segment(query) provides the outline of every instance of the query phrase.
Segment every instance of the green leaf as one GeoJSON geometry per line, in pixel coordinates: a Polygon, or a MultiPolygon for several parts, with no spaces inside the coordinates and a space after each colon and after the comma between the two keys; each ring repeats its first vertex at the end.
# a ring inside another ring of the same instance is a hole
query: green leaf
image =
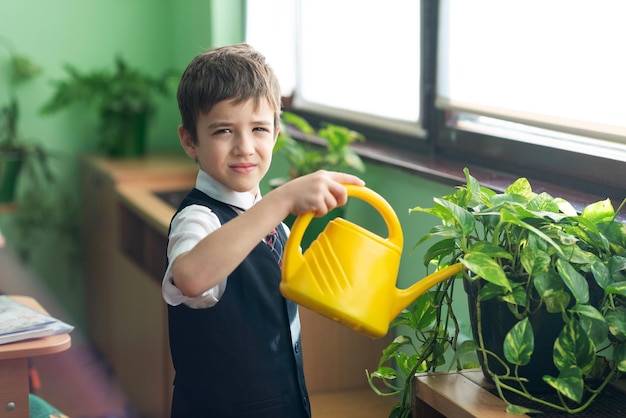
{"type": "Polygon", "coordinates": [[[424,265],[428,266],[432,260],[436,260],[447,256],[451,254],[455,250],[456,246],[454,239],[444,239],[433,244],[425,253],[423,259],[424,265]]]}
{"type": "Polygon", "coordinates": [[[589,285],[583,276],[568,262],[561,258],[556,261],[557,270],[562,280],[572,293],[578,304],[585,304],[589,302],[589,285]]]}
{"type": "Polygon", "coordinates": [[[397,377],[397,373],[395,369],[390,367],[384,366],[380,366],[376,371],[371,373],[372,376],[375,377],[383,379],[392,380],[396,378],[397,377]]]}
{"type": "Polygon", "coordinates": [[[543,380],[556,390],[568,398],[576,402],[581,403],[584,386],[583,375],[582,370],[574,365],[560,371],[559,377],[555,378],[551,376],[544,376],[543,380]]]}
{"type": "Polygon", "coordinates": [[[492,299],[498,296],[503,296],[504,291],[502,287],[489,282],[485,282],[485,284],[481,286],[479,293],[479,300],[482,302],[492,299]]]}
{"type": "Polygon", "coordinates": [[[525,288],[522,283],[512,283],[513,288],[512,292],[508,292],[502,296],[502,300],[509,303],[520,306],[526,306],[526,292],[525,288]]]}
{"type": "Polygon", "coordinates": [[[543,298],[547,298],[552,297],[559,293],[563,293],[564,287],[563,282],[557,274],[552,271],[549,271],[543,274],[539,274],[533,281],[535,288],[539,294],[543,298]]]}
{"type": "MultiPolygon", "coordinates": [[[[619,256],[615,255],[610,258],[608,264],[609,275],[612,281],[621,281],[626,279],[626,275],[623,273],[626,273],[626,256],[619,256]]],[[[620,253],[626,254],[626,249],[620,253]]]]}
{"type": "Polygon", "coordinates": [[[589,305],[585,305],[577,304],[569,310],[572,312],[577,313],[582,316],[585,316],[589,318],[604,322],[605,320],[604,316],[600,312],[600,311],[593,306],[589,305]]]}
{"type": "Polygon", "coordinates": [[[477,351],[478,346],[477,344],[474,340],[470,339],[469,339],[464,341],[456,348],[456,355],[462,355],[477,351]]]}
{"type": "Polygon", "coordinates": [[[609,325],[609,332],[617,341],[624,342],[626,341],[626,308],[619,306],[613,311],[608,312],[605,316],[606,321],[609,325]]]}
{"type": "Polygon", "coordinates": [[[532,190],[532,188],[529,182],[526,178],[522,177],[517,179],[510,185],[505,189],[505,193],[519,195],[523,196],[528,200],[532,199],[535,195],[532,190]]]}
{"type": "Polygon", "coordinates": [[[596,346],[599,346],[607,341],[608,336],[609,332],[608,324],[605,318],[603,316],[601,321],[591,318],[587,316],[581,316],[579,319],[579,323],[592,340],[596,346]]]}
{"type": "Polygon", "coordinates": [[[506,410],[507,414],[518,415],[523,415],[528,414],[541,413],[541,411],[530,408],[527,408],[519,405],[509,404],[508,403],[506,410]]]}
{"type": "Polygon", "coordinates": [[[574,207],[566,200],[562,198],[555,198],[555,202],[558,206],[560,211],[568,216],[576,216],[579,214],[578,213],[574,207]]]}
{"type": "Polygon", "coordinates": [[[427,240],[431,238],[436,237],[450,239],[461,238],[461,232],[459,228],[451,225],[441,224],[433,227],[428,233],[421,237],[419,241],[415,244],[415,248],[420,245],[427,240]]]}
{"type": "Polygon", "coordinates": [[[513,224],[519,226],[532,232],[537,235],[541,238],[547,243],[554,247],[560,255],[562,255],[562,251],[559,245],[556,244],[553,240],[540,230],[525,222],[519,219],[511,212],[505,209],[500,210],[501,217],[501,221],[513,224]]]}
{"type": "Polygon", "coordinates": [[[615,212],[609,198],[608,199],[596,202],[589,205],[584,208],[581,214],[581,216],[590,220],[594,223],[598,223],[604,221],[609,221],[613,220],[615,216],[615,212]]]}
{"type": "Polygon", "coordinates": [[[607,286],[605,290],[606,290],[607,293],[620,295],[626,297],[626,281],[620,281],[622,282],[617,282],[607,286]]]}
{"type": "Polygon", "coordinates": [[[507,251],[501,247],[488,241],[476,241],[466,253],[482,253],[492,258],[502,258],[510,260],[514,257],[507,251]]]}
{"type": "Polygon", "coordinates": [[[613,356],[613,360],[617,366],[618,370],[622,372],[626,372],[626,344],[620,344],[614,347],[613,356]]]}
{"type": "Polygon", "coordinates": [[[589,371],[593,367],[595,360],[595,345],[588,335],[576,319],[571,319],[563,328],[555,342],[553,352],[554,363],[558,370],[563,371],[568,369],[573,366],[577,366],[585,373],[589,371]]]}
{"type": "Polygon", "coordinates": [[[379,365],[381,365],[388,360],[395,357],[400,348],[400,347],[411,344],[411,338],[402,335],[397,337],[383,350],[383,354],[379,360],[379,365]]]}
{"type": "Polygon", "coordinates": [[[526,318],[516,323],[512,329],[506,335],[503,346],[505,358],[511,363],[523,366],[529,363],[534,349],[534,338],[533,329],[527,316],[526,318]]]}
{"type": "Polygon", "coordinates": [[[611,282],[608,268],[606,264],[600,260],[596,258],[590,265],[592,273],[598,285],[604,290],[611,282]]]}
{"type": "Polygon", "coordinates": [[[481,187],[479,183],[475,178],[471,176],[468,168],[466,167],[463,171],[465,175],[466,179],[466,192],[465,198],[456,203],[463,207],[473,207],[477,206],[481,203],[482,197],[482,191],[481,187]]]}
{"type": "Polygon", "coordinates": [[[541,250],[534,246],[525,246],[522,250],[520,258],[522,265],[528,274],[533,277],[539,274],[543,273],[547,271],[550,264],[550,256],[546,252],[541,250]]]}
{"type": "MultiPolygon", "coordinates": [[[[588,252],[581,249],[578,245],[574,244],[566,245],[561,247],[563,254],[562,258],[573,264],[590,264],[593,260],[598,258],[593,254],[588,252]]],[[[560,240],[562,243],[566,239],[565,236],[561,235],[560,240]]],[[[569,239],[573,236],[568,235],[569,239]]]]}
{"type": "Polygon", "coordinates": [[[550,313],[560,313],[565,311],[569,305],[571,298],[569,294],[563,291],[553,293],[549,296],[544,297],[544,302],[546,306],[546,310],[550,313]]]}
{"type": "Polygon", "coordinates": [[[466,268],[478,276],[492,283],[503,287],[509,291],[513,290],[512,289],[508,279],[505,274],[501,266],[488,256],[481,253],[471,253],[460,259],[460,260],[466,268]]]}
{"type": "Polygon", "coordinates": [[[433,291],[428,291],[415,300],[408,308],[410,313],[411,320],[410,327],[415,330],[421,330],[426,328],[432,324],[436,320],[437,312],[435,300],[436,296],[439,292],[433,291]]]}
{"type": "Polygon", "coordinates": [[[461,228],[463,235],[470,235],[474,231],[476,224],[475,218],[470,212],[459,206],[451,202],[438,198],[434,198],[435,203],[443,207],[448,210],[451,215],[455,220],[457,225],[461,228]]]}
{"type": "Polygon", "coordinates": [[[559,213],[559,207],[557,201],[552,196],[545,192],[542,192],[534,197],[528,204],[528,209],[534,212],[544,212],[559,213]]]}

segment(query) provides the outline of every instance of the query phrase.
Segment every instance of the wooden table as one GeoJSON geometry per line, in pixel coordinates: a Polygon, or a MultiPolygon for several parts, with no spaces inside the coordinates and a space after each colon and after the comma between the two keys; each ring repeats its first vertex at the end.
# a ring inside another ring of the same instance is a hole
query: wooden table
{"type": "Polygon", "coordinates": [[[486,390],[488,383],[479,369],[471,369],[458,372],[442,373],[418,373],[415,378],[413,388],[414,410],[412,416],[422,418],[439,418],[443,417],[458,418],[514,418],[527,417],[527,415],[514,415],[506,413],[506,403],[486,390]]]}
{"type": "MultiPolygon", "coordinates": [[[[29,405],[29,371],[28,358],[42,355],[46,355],[61,352],[71,347],[71,339],[68,333],[0,345],[0,416],[10,418],[29,418],[30,414],[29,405]]],[[[42,312],[47,313],[34,298],[22,296],[11,296],[16,300],[42,312]]]]}

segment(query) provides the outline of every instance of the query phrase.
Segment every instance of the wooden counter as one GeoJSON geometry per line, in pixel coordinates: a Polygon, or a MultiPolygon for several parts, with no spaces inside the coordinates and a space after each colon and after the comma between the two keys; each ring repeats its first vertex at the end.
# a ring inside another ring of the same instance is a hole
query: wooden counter
{"type": "Polygon", "coordinates": [[[163,275],[165,260],[165,235],[174,210],[155,196],[152,191],[177,190],[193,187],[198,172],[194,162],[183,156],[153,156],[145,158],[112,160],[98,157],[86,157],[82,160],[81,175],[83,200],[82,219],[83,224],[86,330],[90,339],[106,359],[132,406],[143,418],[168,417],[173,377],[173,370],[169,353],[167,326],[167,310],[161,296],[159,275],[163,275]],[[148,271],[143,263],[149,263],[151,267],[148,271]],[[138,255],[136,260],[129,253],[138,255]]]}

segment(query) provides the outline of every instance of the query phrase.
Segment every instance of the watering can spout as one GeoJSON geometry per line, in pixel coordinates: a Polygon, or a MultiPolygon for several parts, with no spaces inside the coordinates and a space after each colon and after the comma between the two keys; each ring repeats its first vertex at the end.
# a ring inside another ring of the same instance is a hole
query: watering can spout
{"type": "Polygon", "coordinates": [[[378,210],[387,225],[388,237],[384,238],[342,218],[334,218],[311,244],[303,255],[299,249],[306,228],[313,217],[312,213],[303,214],[296,219],[284,249],[282,275],[279,288],[283,296],[320,314],[373,338],[386,336],[390,322],[410,303],[437,283],[460,272],[463,267],[459,264],[447,267],[428,276],[406,289],[397,289],[396,284],[403,244],[403,235],[397,216],[389,204],[380,195],[363,186],[345,185],[348,195],[362,199],[378,210]]]}
{"type": "Polygon", "coordinates": [[[401,311],[430,289],[439,283],[462,272],[464,268],[460,262],[446,267],[431,274],[420,280],[411,286],[405,289],[397,289],[395,304],[392,310],[391,315],[392,319],[401,313],[401,311]]]}

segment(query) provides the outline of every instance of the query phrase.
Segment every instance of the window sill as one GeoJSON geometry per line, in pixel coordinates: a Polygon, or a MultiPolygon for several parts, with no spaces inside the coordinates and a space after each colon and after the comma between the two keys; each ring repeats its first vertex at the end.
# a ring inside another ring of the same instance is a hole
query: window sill
{"type": "MultiPolygon", "coordinates": [[[[374,142],[352,143],[352,148],[364,159],[373,163],[384,165],[402,170],[434,181],[453,186],[465,184],[464,168],[468,167],[471,173],[481,184],[498,192],[502,191],[519,177],[479,165],[475,165],[438,155],[431,155],[405,149],[401,150],[374,142]]],[[[607,196],[594,195],[529,177],[527,177],[536,193],[546,192],[555,197],[562,197],[571,203],[577,211],[581,211],[587,204],[606,199],[607,196]]],[[[626,222],[626,214],[623,210],[618,217],[619,221],[626,222]]],[[[611,199],[615,209],[622,202],[611,199]]]]}

